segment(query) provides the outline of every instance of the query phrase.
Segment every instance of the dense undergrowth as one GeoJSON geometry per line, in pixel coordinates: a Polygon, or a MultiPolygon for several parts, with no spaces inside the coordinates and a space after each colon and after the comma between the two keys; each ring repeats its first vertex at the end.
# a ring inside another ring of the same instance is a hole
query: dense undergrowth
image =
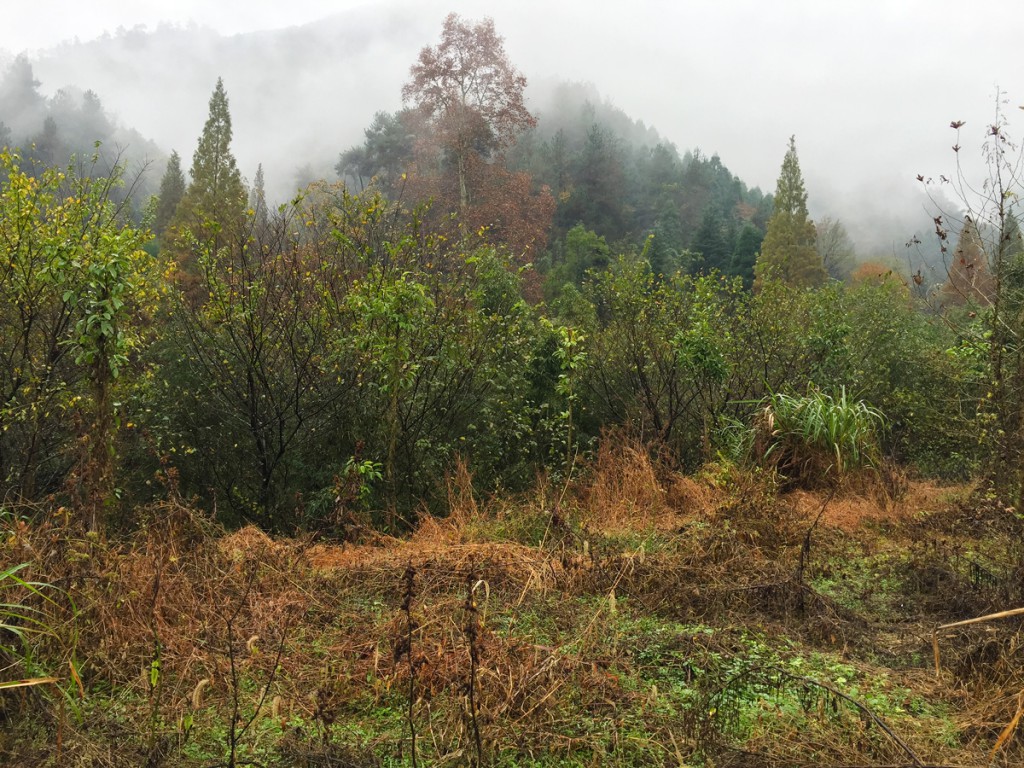
{"type": "MultiPolygon", "coordinates": [[[[150,205],[100,148],[60,169],[35,149],[0,153],[0,764],[66,766],[847,766],[1021,765],[1024,755],[1016,729],[1024,713],[1019,611],[1024,595],[1024,349],[1024,246],[1016,216],[1021,164],[999,108],[986,132],[987,181],[952,183],[964,211],[932,218],[947,280],[929,285],[909,241],[905,268],[826,269],[818,239],[837,227],[812,224],[792,138],[773,200],[743,186],[718,160],[641,142],[627,182],[615,143],[585,107],[576,131],[537,129],[491,22],[466,26],[450,15],[439,52],[475,39],[505,74],[501,104],[446,106],[429,83],[452,74],[425,48],[402,93],[412,110],[378,119],[337,170],[355,184],[312,182],[279,208],[268,208],[261,169],[250,191],[233,160],[227,94],[218,79],[187,187],[176,152],[150,205]]],[[[15,66],[30,96],[36,90],[26,58],[15,66]]]]}
{"type": "Polygon", "coordinates": [[[24,509],[4,516],[3,561],[28,564],[0,584],[3,621],[25,630],[21,636],[2,630],[3,680],[27,683],[0,691],[0,761],[6,764],[81,766],[163,765],[368,766],[442,765],[567,766],[1017,765],[1024,754],[1014,730],[1022,681],[1018,618],[987,622],[940,632],[941,668],[936,675],[932,641],[934,626],[1013,607],[1021,603],[1022,522],[1016,512],[967,489],[904,480],[894,496],[873,471],[839,489],[779,491],[769,474],[712,464],[694,478],[678,474],[637,445],[612,439],[565,482],[540,481],[529,495],[480,498],[465,469],[448,477],[448,517],[426,516],[402,539],[365,531],[349,544],[306,538],[274,539],[251,527],[227,533],[174,494],[142,511],[148,524],[119,540],[71,533],[65,510],[24,509]]]}

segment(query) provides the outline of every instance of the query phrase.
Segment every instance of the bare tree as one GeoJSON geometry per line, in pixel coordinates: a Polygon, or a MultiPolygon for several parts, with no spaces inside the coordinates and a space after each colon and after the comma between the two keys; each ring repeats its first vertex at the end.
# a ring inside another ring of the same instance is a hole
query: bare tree
{"type": "MultiPolygon", "coordinates": [[[[979,422],[983,444],[990,446],[989,473],[995,488],[1004,498],[1019,507],[1024,500],[1024,249],[1014,207],[1024,189],[1024,154],[1011,138],[1005,111],[1006,95],[998,91],[992,122],[986,125],[983,150],[986,172],[980,184],[969,179],[960,160],[962,120],[949,124],[956,134],[953,150],[957,158],[957,171],[953,178],[939,177],[939,182],[958,199],[961,211],[946,211],[936,204],[934,230],[947,265],[951,285],[972,262],[975,270],[987,269],[987,307],[975,313],[981,325],[977,332],[963,334],[966,339],[974,339],[980,355],[987,363],[983,413],[979,422]],[[973,256],[965,252],[963,237],[950,255],[950,232],[970,233],[970,249],[979,251],[973,256]]],[[[934,184],[933,180],[918,176],[922,184],[934,184]]]]}
{"type": "Polygon", "coordinates": [[[856,253],[854,245],[841,221],[830,217],[824,217],[815,224],[816,234],[815,244],[823,265],[831,278],[839,280],[846,280],[852,272],[856,264],[856,253]]]}

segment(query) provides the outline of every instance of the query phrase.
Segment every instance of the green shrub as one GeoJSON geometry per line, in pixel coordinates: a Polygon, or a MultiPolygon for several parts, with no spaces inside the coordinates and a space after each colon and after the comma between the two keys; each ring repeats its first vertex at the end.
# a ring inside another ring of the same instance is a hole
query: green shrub
{"type": "Polygon", "coordinates": [[[767,398],[755,429],[759,433],[755,444],[759,459],[792,480],[805,484],[813,484],[824,478],[841,479],[852,472],[878,465],[880,458],[880,436],[887,426],[884,414],[862,401],[849,400],[844,386],[838,398],[816,390],[803,397],[777,393],[767,398]]]}

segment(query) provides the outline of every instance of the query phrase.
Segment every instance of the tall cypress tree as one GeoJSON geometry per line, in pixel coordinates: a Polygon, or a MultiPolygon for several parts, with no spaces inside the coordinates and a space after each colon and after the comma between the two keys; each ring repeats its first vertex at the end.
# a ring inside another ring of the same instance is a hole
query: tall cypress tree
{"type": "Polygon", "coordinates": [[[778,180],[774,201],[774,210],[768,222],[767,229],[755,267],[756,287],[768,274],[790,285],[800,287],[815,287],[823,284],[828,276],[816,248],[816,230],[808,215],[807,198],[795,146],[795,137],[791,137],[778,180]]]}
{"type": "Polygon", "coordinates": [[[164,174],[161,181],[158,202],[155,214],[153,228],[155,234],[159,237],[163,236],[186,192],[186,186],[179,155],[176,151],[172,151],[164,174]]]}
{"type": "Polygon", "coordinates": [[[974,221],[968,216],[964,222],[953,257],[952,262],[948,268],[948,279],[943,288],[942,295],[943,303],[947,305],[962,305],[969,302],[985,305],[990,304],[995,291],[995,285],[988,268],[985,244],[974,221]]]}
{"type": "Polygon", "coordinates": [[[234,231],[244,216],[247,195],[234,157],[231,151],[232,127],[223,80],[219,77],[209,103],[209,114],[194,155],[190,173],[191,181],[175,221],[180,226],[189,228],[194,236],[201,240],[210,241],[214,248],[224,241],[224,236],[234,231]]]}
{"type": "Polygon", "coordinates": [[[263,229],[267,226],[269,219],[269,214],[266,199],[264,174],[262,162],[258,166],[252,189],[249,196],[249,204],[255,223],[258,228],[263,229]]]}

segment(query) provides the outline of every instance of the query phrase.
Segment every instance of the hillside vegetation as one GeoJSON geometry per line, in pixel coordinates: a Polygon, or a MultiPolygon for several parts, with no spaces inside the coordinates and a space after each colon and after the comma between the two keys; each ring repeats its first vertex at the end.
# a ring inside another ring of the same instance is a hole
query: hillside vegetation
{"type": "Polygon", "coordinates": [[[989,178],[959,185],[960,211],[934,211],[934,237],[907,244],[949,265],[941,281],[857,256],[839,220],[811,221],[795,138],[785,148],[774,195],[748,188],[714,155],[683,153],[580,86],[562,86],[538,117],[492,23],[451,17],[410,68],[398,113],[378,112],[360,145],[338,150],[337,180],[309,180],[282,206],[269,199],[262,166],[249,184],[233,156],[229,92],[217,79],[192,158],[171,151],[158,184],[109,143],[121,134],[92,91],[42,98],[27,58],[17,60],[0,85],[0,207],[0,750],[4,763],[63,766],[572,766],[963,766],[1020,764],[1024,443],[1024,244],[1016,217],[1020,161],[1002,115],[984,131],[989,178]]]}

